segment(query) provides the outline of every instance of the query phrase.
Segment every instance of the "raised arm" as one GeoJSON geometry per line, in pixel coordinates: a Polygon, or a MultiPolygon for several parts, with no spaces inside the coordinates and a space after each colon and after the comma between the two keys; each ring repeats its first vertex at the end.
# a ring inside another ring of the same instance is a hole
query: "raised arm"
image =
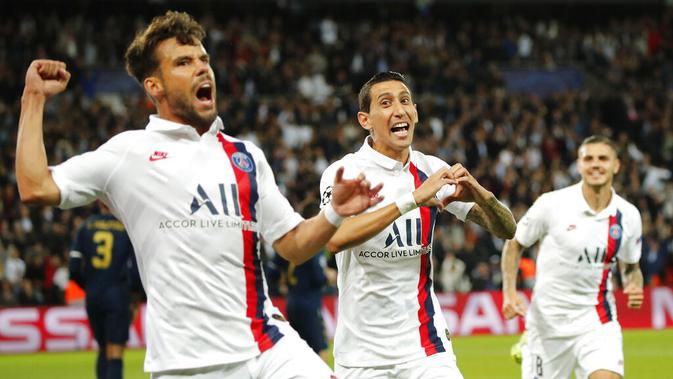
{"type": "Polygon", "coordinates": [[[348,218],[343,223],[327,244],[327,250],[331,252],[336,253],[365,242],[383,230],[403,214],[416,208],[420,204],[424,206],[437,206],[441,208],[444,206],[434,197],[442,186],[453,183],[448,168],[442,168],[429,177],[425,182],[414,191],[404,196],[392,203],[375,211],[348,218]]]}
{"type": "Polygon", "coordinates": [[[503,276],[503,282],[502,287],[503,299],[502,312],[506,319],[510,319],[518,315],[524,317],[526,310],[526,304],[517,293],[516,282],[519,264],[523,251],[523,247],[516,240],[512,239],[506,241],[503,248],[502,255],[501,268],[503,276]]]}
{"type": "Polygon", "coordinates": [[[54,205],[58,204],[60,200],[60,191],[53,180],[48,167],[46,152],[43,139],[43,115],[45,102],[48,98],[61,92],[65,89],[70,78],[70,74],[66,69],[65,63],[51,60],[34,60],[27,70],[23,95],[21,101],[21,109],[17,142],[15,167],[17,183],[21,200],[26,203],[34,203],[54,205]]]}
{"type": "Polygon", "coordinates": [[[627,307],[634,309],[639,309],[642,305],[644,299],[643,286],[643,276],[638,263],[624,263],[620,261],[622,279],[624,288],[624,292],[627,296],[627,307]]]}
{"type": "Polygon", "coordinates": [[[363,174],[352,180],[343,179],[343,167],[337,171],[332,191],[332,201],[324,210],[317,215],[301,223],[276,241],[273,246],[277,253],[290,262],[300,264],[306,261],[324,246],[333,235],[345,217],[358,214],[384,200],[378,194],[382,187],[382,183],[372,188],[363,174]]]}
{"type": "Polygon", "coordinates": [[[452,177],[456,180],[457,186],[455,193],[442,201],[446,204],[454,200],[465,201],[470,201],[476,203],[468,213],[466,220],[474,222],[483,227],[496,236],[503,239],[509,239],[513,238],[516,228],[516,222],[510,210],[496,198],[494,194],[483,187],[478,182],[461,164],[454,164],[450,169],[452,177]]]}

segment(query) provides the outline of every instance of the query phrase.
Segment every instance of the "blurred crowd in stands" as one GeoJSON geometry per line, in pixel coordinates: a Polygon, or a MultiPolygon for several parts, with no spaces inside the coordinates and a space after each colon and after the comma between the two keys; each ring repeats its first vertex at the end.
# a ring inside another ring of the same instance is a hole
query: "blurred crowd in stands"
{"type": "MultiPolygon", "coordinates": [[[[374,72],[388,70],[403,72],[412,81],[420,116],[414,146],[420,150],[463,165],[510,206],[518,220],[541,193],[578,182],[574,161],[578,145],[588,134],[608,134],[617,141],[621,151],[622,167],[614,188],[640,209],[644,223],[642,269],[648,284],[673,286],[673,14],[670,8],[597,18],[519,14],[514,7],[501,18],[413,8],[411,12],[366,12],[352,17],[344,11],[330,15],[298,14],[282,8],[269,13],[231,15],[223,11],[193,11],[208,33],[205,45],[210,54],[218,85],[218,107],[229,134],[254,141],[264,150],[282,190],[295,206],[317,201],[319,176],[329,163],[360,147],[366,132],[356,123],[358,89],[374,72]],[[507,68],[542,69],[552,72],[559,67],[571,67],[585,74],[584,86],[543,97],[533,93],[508,91],[501,71],[507,68]]],[[[73,234],[93,208],[64,210],[48,207],[26,207],[20,203],[14,176],[14,153],[24,73],[33,58],[63,59],[74,76],[67,91],[47,103],[44,129],[47,152],[51,165],[96,147],[120,131],[143,128],[153,107],[139,90],[119,94],[98,92],[95,77],[106,70],[123,70],[123,51],[137,29],[152,15],[121,9],[111,12],[82,12],[17,11],[0,14],[0,306],[60,304],[68,284],[67,257],[73,234]]],[[[439,219],[434,239],[435,285],[442,291],[498,290],[501,282],[500,253],[503,241],[493,238],[474,225],[465,225],[445,215],[439,219]]],[[[533,286],[535,248],[528,250],[521,264],[521,287],[533,286]]]]}

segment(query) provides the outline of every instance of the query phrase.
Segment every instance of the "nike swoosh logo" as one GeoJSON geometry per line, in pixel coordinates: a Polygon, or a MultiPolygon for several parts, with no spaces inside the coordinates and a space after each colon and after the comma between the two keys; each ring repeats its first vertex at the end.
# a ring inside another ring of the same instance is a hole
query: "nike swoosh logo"
{"type": "Polygon", "coordinates": [[[157,157],[153,156],[150,156],[149,159],[151,161],[156,161],[160,160],[165,159],[168,157],[166,156],[161,156],[157,157]]]}

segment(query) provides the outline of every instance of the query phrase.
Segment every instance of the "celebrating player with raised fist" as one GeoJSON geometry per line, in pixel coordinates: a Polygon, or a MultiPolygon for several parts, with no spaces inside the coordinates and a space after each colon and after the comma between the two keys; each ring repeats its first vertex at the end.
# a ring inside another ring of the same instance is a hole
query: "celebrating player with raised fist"
{"type": "Polygon", "coordinates": [[[68,208],[85,205],[99,198],[125,226],[135,250],[140,274],[148,298],[145,370],[152,373],[152,378],[285,378],[328,379],[334,375],[324,362],[304,343],[271,303],[261,265],[260,244],[262,239],[273,245],[275,251],[293,263],[301,263],[320,250],[331,237],[344,217],[355,215],[380,202],[379,186],[371,188],[364,175],[345,180],[338,169],[333,184],[332,203],[319,214],[306,220],[295,212],[276,184],[273,173],[262,151],[252,143],[225,134],[223,122],[218,116],[216,82],[208,55],[202,43],[206,32],[189,14],[169,11],[153,20],[128,47],[125,58],[127,69],[143,87],[157,109],[145,129],[120,133],[95,150],[48,168],[42,132],[45,99],[64,90],[70,77],[63,62],[37,60],[27,69],[17,144],[16,173],[20,195],[23,202],[47,204],[68,208]]]}

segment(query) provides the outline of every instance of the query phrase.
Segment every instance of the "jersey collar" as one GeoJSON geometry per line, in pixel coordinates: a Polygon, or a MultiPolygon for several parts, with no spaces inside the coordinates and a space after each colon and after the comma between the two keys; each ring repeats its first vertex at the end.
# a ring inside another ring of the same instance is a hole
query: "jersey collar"
{"type": "Polygon", "coordinates": [[[410,146],[409,148],[409,158],[406,164],[404,164],[396,160],[386,156],[373,149],[370,143],[371,141],[371,136],[367,136],[363,144],[358,153],[364,156],[368,160],[380,166],[385,169],[390,170],[399,170],[406,169],[409,165],[411,159],[411,155],[412,151],[410,146]]]}
{"type": "Polygon", "coordinates": [[[616,213],[617,205],[617,195],[614,189],[615,188],[611,188],[612,195],[609,203],[607,207],[598,213],[593,210],[588,204],[582,192],[582,187],[583,180],[576,184],[576,194],[580,199],[581,209],[583,213],[596,217],[596,219],[601,219],[608,218],[616,213]]]}
{"type": "MultiPolygon", "coordinates": [[[[202,137],[198,133],[195,128],[189,125],[178,123],[160,118],[158,115],[149,115],[150,119],[148,125],[146,126],[146,130],[179,135],[185,138],[194,140],[198,140],[202,137]]],[[[205,134],[215,135],[219,130],[223,129],[223,123],[219,115],[214,121],[209,129],[205,134]]]]}

